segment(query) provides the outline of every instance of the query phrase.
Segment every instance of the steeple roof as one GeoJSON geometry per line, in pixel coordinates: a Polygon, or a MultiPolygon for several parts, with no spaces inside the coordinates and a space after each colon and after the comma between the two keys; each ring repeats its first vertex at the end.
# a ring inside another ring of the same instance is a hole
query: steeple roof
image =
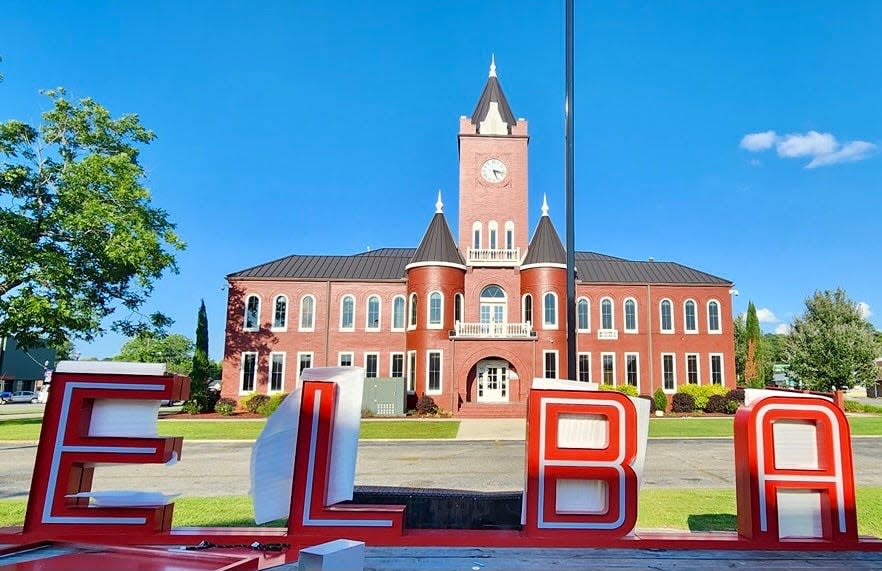
{"type": "Polygon", "coordinates": [[[487,82],[471,117],[471,121],[477,128],[478,134],[485,134],[498,135],[511,134],[511,129],[517,122],[504,94],[496,74],[495,55],[491,60],[491,64],[487,82]]]}
{"type": "Polygon", "coordinates": [[[543,196],[542,216],[527,250],[527,254],[521,267],[533,265],[566,265],[566,252],[561,242],[558,234],[548,214],[547,200],[543,196]]]}
{"type": "Polygon", "coordinates": [[[454,265],[465,269],[465,263],[456,245],[443,213],[443,205],[439,191],[435,214],[432,219],[419,246],[408,264],[407,268],[416,265],[429,265],[433,264],[446,265],[454,265]]]}

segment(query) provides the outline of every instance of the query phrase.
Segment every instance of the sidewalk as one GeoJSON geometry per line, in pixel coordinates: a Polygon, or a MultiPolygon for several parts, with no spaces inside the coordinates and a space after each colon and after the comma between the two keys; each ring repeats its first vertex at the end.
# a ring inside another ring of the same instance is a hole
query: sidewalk
{"type": "Polygon", "coordinates": [[[475,441],[488,440],[492,441],[501,440],[525,440],[526,424],[526,419],[478,419],[469,418],[465,419],[459,419],[460,425],[456,438],[458,440],[471,440],[475,441]]]}

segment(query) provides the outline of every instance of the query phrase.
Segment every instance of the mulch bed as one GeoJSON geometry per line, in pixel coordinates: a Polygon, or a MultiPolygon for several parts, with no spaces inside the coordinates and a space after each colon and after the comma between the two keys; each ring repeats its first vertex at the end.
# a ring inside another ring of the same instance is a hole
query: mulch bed
{"type": "Polygon", "coordinates": [[[256,413],[244,412],[240,412],[229,416],[216,413],[205,413],[193,415],[184,413],[160,414],[159,419],[190,420],[266,420],[265,416],[256,413]]]}

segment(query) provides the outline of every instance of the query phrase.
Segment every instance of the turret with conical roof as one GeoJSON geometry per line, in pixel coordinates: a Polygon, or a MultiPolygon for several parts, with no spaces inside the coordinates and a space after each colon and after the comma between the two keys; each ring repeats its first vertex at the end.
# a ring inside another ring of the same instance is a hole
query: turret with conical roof
{"type": "Polygon", "coordinates": [[[443,203],[441,199],[441,193],[439,190],[436,205],[436,211],[427,229],[421,242],[406,269],[421,265],[445,265],[465,268],[465,263],[458,249],[443,213],[443,203]]]}
{"type": "Polygon", "coordinates": [[[521,265],[522,269],[539,266],[554,267],[566,267],[566,252],[561,242],[558,234],[548,214],[547,196],[543,195],[542,215],[529,245],[527,253],[521,265]]]}

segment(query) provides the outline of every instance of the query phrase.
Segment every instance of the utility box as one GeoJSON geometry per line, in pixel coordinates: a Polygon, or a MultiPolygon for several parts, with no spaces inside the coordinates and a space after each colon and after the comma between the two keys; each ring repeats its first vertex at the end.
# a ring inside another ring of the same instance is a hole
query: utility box
{"type": "Polygon", "coordinates": [[[374,377],[365,379],[362,405],[363,409],[369,411],[376,416],[403,416],[405,412],[405,402],[406,394],[404,377],[390,377],[384,378],[374,377]]]}

